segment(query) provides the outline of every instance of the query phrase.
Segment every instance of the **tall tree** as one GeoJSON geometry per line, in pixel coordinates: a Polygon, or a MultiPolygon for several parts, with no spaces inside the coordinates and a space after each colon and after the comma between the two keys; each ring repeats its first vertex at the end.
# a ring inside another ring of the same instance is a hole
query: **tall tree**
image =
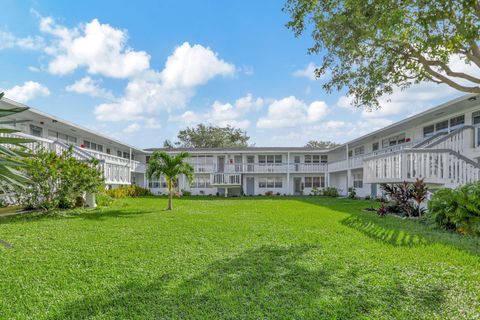
{"type": "Polygon", "coordinates": [[[328,149],[336,147],[341,145],[331,141],[323,141],[309,140],[305,146],[305,147],[309,148],[328,149]]]}
{"type": "Polygon", "coordinates": [[[178,133],[179,144],[183,147],[206,148],[233,147],[246,147],[250,138],[243,130],[229,126],[225,127],[221,127],[209,125],[200,124],[196,127],[188,127],[178,133]]]}
{"type": "Polygon", "coordinates": [[[179,175],[185,175],[188,180],[191,181],[194,175],[194,169],[188,162],[184,161],[191,156],[186,152],[181,152],[175,155],[170,155],[164,152],[155,151],[151,156],[147,165],[146,175],[148,179],[160,179],[161,175],[165,176],[169,195],[168,200],[168,206],[167,210],[172,210],[173,208],[172,203],[173,195],[175,191],[176,185],[175,185],[179,175]]]}
{"type": "Polygon", "coordinates": [[[308,30],[312,30],[313,45],[307,52],[322,55],[322,64],[315,71],[317,77],[327,72],[332,76],[322,87],[328,92],[346,87],[355,105],[370,108],[379,107],[378,98],[385,94],[391,94],[394,88],[404,89],[418,82],[427,81],[446,84],[462,92],[480,94],[480,46],[480,2],[476,0],[348,0],[287,0],[283,10],[291,16],[287,25],[298,37],[308,30]]]}

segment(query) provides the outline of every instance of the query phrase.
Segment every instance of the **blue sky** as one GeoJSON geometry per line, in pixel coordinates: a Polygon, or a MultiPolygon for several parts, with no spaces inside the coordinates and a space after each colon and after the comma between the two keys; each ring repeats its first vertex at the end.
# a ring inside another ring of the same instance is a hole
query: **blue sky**
{"type": "Polygon", "coordinates": [[[308,55],[307,50],[311,42],[308,35],[297,39],[285,26],[288,18],[281,10],[283,1],[91,1],[25,1],[3,0],[0,13],[0,88],[6,92],[6,96],[41,110],[141,147],[161,146],[165,139],[174,140],[179,129],[202,122],[220,125],[231,125],[245,129],[257,146],[300,146],[310,139],[343,142],[460,95],[446,86],[424,83],[381,99],[382,109],[372,112],[353,109],[343,91],[327,94],[320,85],[329,78],[313,79],[313,68],[320,63],[320,57],[308,55]]]}

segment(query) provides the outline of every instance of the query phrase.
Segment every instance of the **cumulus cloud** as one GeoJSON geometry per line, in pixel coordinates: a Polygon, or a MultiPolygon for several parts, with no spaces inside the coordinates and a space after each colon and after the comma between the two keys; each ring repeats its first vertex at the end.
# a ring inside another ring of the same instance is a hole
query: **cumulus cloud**
{"type": "Polygon", "coordinates": [[[123,97],[112,103],[101,104],[95,108],[96,119],[103,121],[111,121],[134,120],[161,110],[171,112],[175,110],[184,108],[189,100],[194,96],[196,87],[205,83],[217,76],[225,76],[233,74],[235,70],[234,65],[225,62],[218,58],[218,54],[214,52],[209,48],[198,45],[192,45],[186,42],[175,49],[173,53],[168,58],[164,69],[160,72],[149,70],[131,79],[128,83],[123,97]]]}
{"type": "Polygon", "coordinates": [[[27,81],[22,85],[18,85],[11,88],[5,90],[5,96],[8,98],[18,102],[24,103],[32,99],[39,97],[44,97],[50,95],[49,89],[45,86],[37,82],[31,81],[27,81]]]}
{"type": "Polygon", "coordinates": [[[230,126],[242,129],[247,129],[250,125],[250,121],[245,118],[247,114],[261,109],[264,104],[264,100],[261,98],[256,98],[250,93],[245,96],[237,99],[234,103],[223,103],[219,101],[215,101],[212,105],[209,111],[202,114],[189,110],[178,116],[171,117],[171,121],[179,122],[187,125],[191,124],[195,124],[203,122],[210,123],[221,127],[230,126]]]}
{"type": "Polygon", "coordinates": [[[268,111],[266,116],[261,118],[257,121],[257,127],[262,128],[279,128],[294,127],[301,124],[305,124],[317,122],[322,119],[327,115],[329,109],[326,103],[322,101],[315,101],[308,105],[303,101],[293,96],[289,96],[280,100],[273,101],[269,106],[268,111]]]}
{"type": "Polygon", "coordinates": [[[96,18],[90,22],[71,29],[56,23],[54,19],[50,17],[42,17],[40,21],[40,30],[45,33],[53,37],[53,41],[44,51],[53,57],[48,66],[49,73],[62,75],[70,73],[81,67],[86,67],[88,73],[101,75],[114,78],[128,78],[148,69],[150,57],[145,51],[136,51],[126,46],[128,36],[126,31],[114,28],[107,24],[101,24],[96,18]]]}
{"type": "Polygon", "coordinates": [[[72,84],[66,87],[66,91],[89,95],[93,97],[101,97],[111,99],[113,98],[113,94],[109,91],[105,89],[100,86],[100,80],[95,80],[88,76],[78,80],[72,84]]]}
{"type": "Polygon", "coordinates": [[[188,42],[184,42],[183,44],[175,49],[172,55],[168,57],[165,67],[160,76],[164,86],[168,88],[178,88],[185,87],[189,88],[204,84],[214,77],[221,75],[225,76],[235,73],[235,66],[224,61],[218,58],[218,54],[214,52],[209,48],[198,44],[191,46],[188,42]]]}

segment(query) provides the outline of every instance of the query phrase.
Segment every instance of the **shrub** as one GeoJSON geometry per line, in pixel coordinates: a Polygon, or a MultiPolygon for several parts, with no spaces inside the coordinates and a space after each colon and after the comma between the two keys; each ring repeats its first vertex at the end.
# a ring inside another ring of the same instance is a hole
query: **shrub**
{"type": "Polygon", "coordinates": [[[385,201],[384,203],[382,200],[381,205],[377,211],[377,214],[382,217],[386,215],[388,211],[388,210],[385,205],[385,201]]]}
{"type": "Polygon", "coordinates": [[[114,199],[104,192],[98,192],[100,193],[96,194],[96,202],[97,206],[102,207],[108,207],[112,203],[114,199]]]}
{"type": "Polygon", "coordinates": [[[356,199],[356,189],[352,187],[349,188],[348,198],[352,199],[356,199]]]}
{"type": "Polygon", "coordinates": [[[480,235],[480,180],[474,183],[465,185],[455,190],[449,189],[441,189],[434,194],[428,205],[428,217],[435,222],[438,227],[456,231],[462,234],[480,235]]]}
{"type": "Polygon", "coordinates": [[[389,213],[400,213],[409,217],[421,216],[423,212],[422,205],[426,198],[428,190],[423,179],[417,179],[415,183],[404,182],[399,184],[381,184],[381,187],[384,193],[391,202],[386,207],[389,213]]]}
{"type": "Polygon", "coordinates": [[[32,181],[27,187],[17,190],[17,199],[18,203],[28,209],[38,209],[47,210],[61,208],[70,208],[84,205],[83,197],[86,192],[94,193],[98,191],[103,184],[102,174],[98,168],[98,161],[94,160],[90,161],[81,161],[76,159],[72,156],[73,152],[71,148],[60,154],[54,152],[40,151],[25,161],[26,166],[22,169],[27,177],[32,181]]]}
{"type": "Polygon", "coordinates": [[[338,190],[336,188],[332,187],[328,187],[328,188],[323,189],[323,194],[324,196],[333,197],[338,197],[338,190]]]}
{"type": "Polygon", "coordinates": [[[265,196],[272,196],[273,195],[273,191],[266,191],[265,194],[265,196]]]}
{"type": "Polygon", "coordinates": [[[316,187],[313,187],[311,190],[311,194],[315,196],[317,196],[321,194],[321,190],[316,187]]]}
{"type": "Polygon", "coordinates": [[[183,196],[190,196],[192,195],[191,191],[185,190],[183,189],[181,192],[183,196]]]}
{"type": "Polygon", "coordinates": [[[106,194],[113,198],[117,198],[137,197],[148,196],[152,195],[151,191],[148,189],[138,186],[134,185],[130,185],[128,186],[121,186],[113,189],[107,190],[106,189],[106,194]]]}

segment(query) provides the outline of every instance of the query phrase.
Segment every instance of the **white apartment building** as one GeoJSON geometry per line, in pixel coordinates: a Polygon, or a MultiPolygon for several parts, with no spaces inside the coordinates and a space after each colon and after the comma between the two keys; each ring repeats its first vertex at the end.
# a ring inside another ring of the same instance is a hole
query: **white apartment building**
{"type": "MultiPolygon", "coordinates": [[[[290,147],[258,147],[210,149],[170,149],[154,148],[142,150],[92,131],[33,109],[14,116],[17,120],[32,120],[15,125],[26,136],[39,141],[32,148],[42,146],[51,150],[63,150],[70,145],[74,146],[75,156],[81,159],[93,157],[101,161],[106,183],[111,187],[124,184],[136,184],[150,188],[154,194],[166,194],[166,184],[163,178],[158,181],[147,181],[145,174],[146,161],[154,150],[163,150],[172,154],[187,150],[193,156],[189,159],[195,170],[195,179],[191,185],[183,176],[179,178],[178,189],[191,191],[193,195],[263,195],[267,193],[292,195],[309,194],[315,188],[335,187],[344,196],[351,187],[355,188],[358,196],[379,195],[378,184],[412,181],[423,177],[432,189],[443,187],[456,187],[480,179],[480,96],[467,95],[438,106],[328,150],[290,147]]],[[[0,101],[0,107],[14,107],[19,105],[9,99],[0,101]]]]}

